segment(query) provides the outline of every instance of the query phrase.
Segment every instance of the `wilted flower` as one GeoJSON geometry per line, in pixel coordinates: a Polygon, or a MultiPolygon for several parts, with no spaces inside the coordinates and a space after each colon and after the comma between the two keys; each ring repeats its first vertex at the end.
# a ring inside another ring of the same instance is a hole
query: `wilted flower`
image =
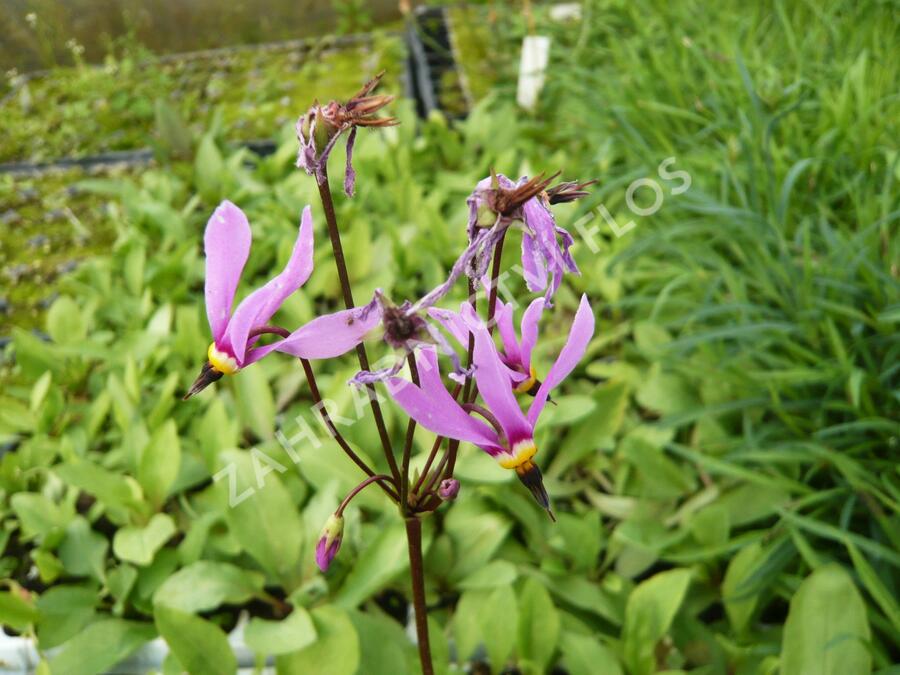
{"type": "Polygon", "coordinates": [[[496,459],[502,467],[515,470],[521,482],[529,488],[538,503],[549,510],[549,498],[544,487],[539,468],[533,460],[537,450],[534,440],[534,428],[552,390],[574,369],[586,349],[594,331],[594,319],[587,297],[583,296],[572,325],[565,345],[536,393],[527,413],[523,414],[510,385],[509,370],[501,358],[486,327],[479,325],[470,327],[476,339],[473,360],[475,367],[474,377],[485,406],[457,402],[448,392],[440,378],[435,350],[422,350],[417,357],[420,385],[395,377],[389,380],[389,391],[401,407],[420,424],[436,434],[473,443],[496,459]],[[472,413],[481,416],[487,423],[472,418],[472,413]]]}
{"type": "Polygon", "coordinates": [[[460,489],[460,484],[457,479],[449,478],[441,481],[438,490],[438,495],[442,500],[449,501],[456,499],[460,489]]]}
{"type": "MultiPolygon", "coordinates": [[[[530,179],[523,177],[516,183],[500,173],[481,180],[467,201],[469,208],[468,234],[471,242],[480,230],[502,223],[507,226],[515,222],[520,223],[523,230],[522,247],[522,263],[527,287],[534,292],[545,291],[545,300],[549,304],[566,271],[579,274],[577,266],[568,249],[575,242],[568,232],[557,225],[549,208],[550,204],[571,201],[587,194],[583,188],[592,183],[564,182],[552,188],[548,187],[557,174],[545,179],[543,175],[530,179]]],[[[486,272],[490,251],[490,242],[474,260],[468,274],[474,278],[480,278],[486,272]]]]}
{"type": "Polygon", "coordinates": [[[344,104],[333,100],[324,106],[316,103],[297,121],[296,130],[300,146],[297,162],[297,166],[306,170],[308,174],[315,175],[320,183],[324,180],[324,171],[329,155],[337,140],[344,131],[349,130],[347,142],[344,190],[348,197],[353,195],[355,183],[355,172],[352,166],[352,155],[357,126],[376,127],[392,126],[398,123],[394,117],[379,118],[374,115],[394,99],[393,95],[370,95],[380,82],[384,74],[383,70],[363,86],[361,90],[344,104]]]}
{"type": "Polygon", "coordinates": [[[342,516],[332,514],[326,522],[320,534],[316,547],[315,557],[317,566],[324,572],[326,571],[337,554],[340,548],[343,536],[344,520],[342,516]]]}
{"type": "Polygon", "coordinates": [[[352,384],[361,385],[382,381],[398,373],[404,365],[406,356],[414,352],[417,347],[435,345],[441,352],[450,357],[454,365],[454,370],[450,377],[460,381],[471,372],[463,367],[456,353],[444,336],[428,321],[422,315],[408,300],[399,306],[395,305],[380,292],[376,291],[374,301],[379,305],[384,341],[394,349],[402,350],[403,354],[391,366],[375,371],[361,371],[350,380],[352,384]]]}

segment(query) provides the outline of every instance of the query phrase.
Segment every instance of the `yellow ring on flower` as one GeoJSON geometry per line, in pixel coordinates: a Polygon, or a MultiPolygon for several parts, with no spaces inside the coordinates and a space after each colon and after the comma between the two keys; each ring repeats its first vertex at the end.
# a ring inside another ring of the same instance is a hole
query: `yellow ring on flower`
{"type": "Polygon", "coordinates": [[[533,365],[530,369],[530,374],[528,378],[524,380],[514,388],[514,392],[519,394],[528,393],[532,388],[536,382],[537,379],[533,365]]]}
{"type": "Polygon", "coordinates": [[[514,444],[512,450],[512,457],[504,457],[498,461],[500,466],[507,469],[515,469],[529,461],[536,454],[537,449],[533,439],[524,439],[514,444]]]}
{"type": "Polygon", "coordinates": [[[234,358],[225,352],[218,350],[214,342],[208,347],[208,360],[212,367],[217,371],[224,374],[233,374],[239,370],[239,366],[234,358]]]}

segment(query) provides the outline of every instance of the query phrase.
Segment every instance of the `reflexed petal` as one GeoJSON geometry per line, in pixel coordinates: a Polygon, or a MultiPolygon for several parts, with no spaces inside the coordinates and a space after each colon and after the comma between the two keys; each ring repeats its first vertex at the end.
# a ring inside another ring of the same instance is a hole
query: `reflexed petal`
{"type": "Polygon", "coordinates": [[[558,385],[576,366],[584,354],[594,332],[595,322],[592,310],[586,295],[583,295],[570,330],[567,341],[540,387],[528,412],[528,421],[533,426],[536,422],[543,408],[552,389],[558,385]]]}
{"type": "Polygon", "coordinates": [[[314,319],[295,331],[289,336],[275,345],[276,350],[306,359],[321,359],[337,357],[352,349],[365,339],[366,335],[381,323],[381,314],[377,302],[374,300],[365,306],[337,312],[314,319]]]}
{"type": "Polygon", "coordinates": [[[245,215],[239,208],[229,201],[223,201],[208,221],[204,236],[204,245],[206,257],[205,292],[205,300],[208,319],[214,341],[219,341],[225,332],[231,312],[232,304],[242,271],[249,254],[251,243],[251,233],[249,224],[245,215]]]}
{"type": "Polygon", "coordinates": [[[417,364],[421,387],[401,378],[390,378],[388,391],[406,413],[424,427],[437,434],[458,440],[470,442],[482,447],[488,446],[499,451],[497,435],[489,426],[469,416],[450,395],[441,380],[436,353],[433,349],[424,349],[417,356],[417,364]]]}
{"type": "Polygon", "coordinates": [[[546,286],[547,269],[545,261],[539,250],[534,238],[526,232],[522,238],[522,262],[525,280],[528,289],[533,292],[538,292],[544,290],[546,286]]]}
{"type": "Polygon", "coordinates": [[[497,418],[506,433],[509,443],[515,443],[518,439],[532,436],[532,429],[521,410],[511,386],[508,370],[501,360],[489,332],[484,327],[475,331],[475,347],[473,360],[476,367],[475,376],[479,392],[491,413],[497,418]]]}
{"type": "Polygon", "coordinates": [[[352,154],[356,136],[357,128],[354,126],[349,133],[346,145],[346,162],[344,184],[344,191],[346,196],[350,197],[354,196],[356,173],[352,165],[352,154]]]}
{"type": "Polygon", "coordinates": [[[537,341],[538,333],[538,325],[546,303],[544,298],[537,298],[531,302],[529,306],[524,313],[521,323],[521,362],[527,372],[530,368],[531,364],[531,355],[534,347],[537,341]]]}
{"type": "Polygon", "coordinates": [[[518,364],[522,363],[522,358],[517,340],[513,322],[513,306],[498,300],[494,315],[503,345],[503,351],[507,362],[518,364]]]}
{"type": "Polygon", "coordinates": [[[469,330],[460,314],[452,311],[438,308],[432,308],[428,310],[429,316],[436,320],[462,345],[468,345],[468,336],[469,330]]]}
{"type": "Polygon", "coordinates": [[[250,331],[254,328],[263,325],[271,318],[288,296],[304,284],[311,274],[313,267],[313,225],[310,207],[306,206],[302,214],[300,229],[290,259],[282,272],[263,286],[252,293],[239,304],[227,328],[227,341],[239,363],[243,363],[250,331]]]}

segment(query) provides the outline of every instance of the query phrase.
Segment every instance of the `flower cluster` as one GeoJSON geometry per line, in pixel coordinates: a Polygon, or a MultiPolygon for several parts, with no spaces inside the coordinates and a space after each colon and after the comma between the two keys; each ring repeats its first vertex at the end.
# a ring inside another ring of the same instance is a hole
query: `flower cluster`
{"type": "Polygon", "coordinates": [[[549,309],[566,273],[579,274],[571,252],[573,237],[556,223],[551,206],[584,196],[589,183],[565,182],[552,186],[555,176],[512,179],[493,173],[478,183],[469,197],[468,243],[451,268],[445,281],[418,299],[395,304],[379,291],[363,306],[354,306],[327,180],[326,161],[338,138],[347,132],[346,195],[352,195],[356,175],[351,163],[357,127],[386,127],[397,120],[375,116],[393,97],[372,95],[380,74],[345,103],[316,104],[298,120],[298,166],[317,178],[346,308],[318,317],[293,331],[269,323],[279,308],[313,274],[314,228],[309,205],[302,212],[295,246],[283,270],[232,308],[251,245],[251,230],[245,214],[231,202],[223,202],[209,219],[204,237],[206,260],[205,300],[212,340],[202,370],[185,397],[194,395],[225,375],[233,374],[275,351],[301,358],[313,398],[319,397],[310,360],[334,358],[355,349],[361,366],[351,386],[383,386],[411,420],[401,465],[397,464],[394,447],[374,395],[370,401],[391,474],[376,474],[343,440],[324,409],[320,411],[344,451],[368,476],[347,496],[325,526],[316,548],[316,562],[324,572],[336,556],[343,537],[343,509],[360,490],[375,482],[397,503],[408,522],[458,496],[461,484],[452,476],[456,450],[461,442],[472,443],[514,473],[551,517],[550,501],[537,461],[536,427],[554,389],[576,368],[594,335],[594,316],[587,297],[583,295],[568,329],[568,338],[548,371],[539,373],[533,357],[539,344],[541,318],[549,309]],[[540,295],[529,303],[516,330],[513,305],[496,297],[502,244],[511,230],[521,231],[521,260],[527,290],[540,295]],[[412,480],[409,475],[409,454],[416,423],[439,437],[422,473],[412,480]],[[365,340],[380,338],[398,354],[392,367],[369,371],[365,340]],[[467,278],[475,294],[455,311],[439,305],[459,280],[467,278]],[[435,464],[436,453],[446,439],[444,458],[435,464]],[[486,303],[477,303],[477,289],[484,289],[486,303]],[[409,367],[409,379],[400,376],[406,363],[409,367]],[[484,318],[476,310],[476,305],[487,309],[484,318]],[[454,383],[451,392],[443,376],[454,383]]]}

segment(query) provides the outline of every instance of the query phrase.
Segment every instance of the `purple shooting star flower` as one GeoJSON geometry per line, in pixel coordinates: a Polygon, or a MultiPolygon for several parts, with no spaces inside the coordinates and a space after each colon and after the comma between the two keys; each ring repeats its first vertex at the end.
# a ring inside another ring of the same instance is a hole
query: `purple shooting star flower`
{"type": "MultiPolygon", "coordinates": [[[[516,393],[526,393],[534,396],[540,388],[541,383],[532,364],[531,357],[538,335],[538,324],[546,304],[544,297],[533,300],[523,314],[521,325],[521,341],[517,338],[513,323],[513,305],[498,300],[494,317],[500,333],[503,349],[499,356],[508,369],[513,389],[516,393]]],[[[468,335],[472,327],[482,326],[482,321],[474,312],[470,304],[463,302],[459,313],[437,308],[430,310],[430,315],[441,323],[463,347],[468,346],[468,335]]]]}
{"type": "Polygon", "coordinates": [[[254,347],[259,335],[258,329],[263,328],[288,296],[304,284],[313,270],[313,224],[309,205],[304,209],[297,239],[289,261],[281,273],[243,300],[232,313],[233,300],[251,247],[251,230],[245,214],[230,201],[224,201],[216,210],[208,222],[204,236],[206,259],[205,299],[207,316],[213,339],[208,349],[207,360],[199,376],[184,398],[189,398],[226,374],[232,374],[262,358],[273,349],[274,345],[254,347]]]}
{"type": "Polygon", "coordinates": [[[535,426],[552,390],[573,370],[584,353],[594,332],[594,318],[587,297],[583,296],[571,327],[567,341],[537,392],[526,414],[520,408],[510,383],[509,370],[501,358],[487,329],[483,325],[471,327],[475,337],[474,363],[476,384],[485,406],[458,403],[449,393],[441,380],[435,350],[422,350],[417,356],[420,385],[396,377],[389,380],[389,391],[398,404],[417,422],[434,433],[474,444],[496,459],[501,467],[515,470],[517,477],[532,493],[537,502],[549,512],[549,498],[544,487],[540,471],[533,459],[537,451],[534,439],[535,426]],[[487,423],[471,417],[473,413],[483,418],[487,423]]]}
{"type": "Polygon", "coordinates": [[[306,282],[313,270],[313,226],[310,208],[306,207],[303,211],[299,233],[290,259],[281,273],[246,298],[231,312],[234,296],[250,250],[251,234],[247,218],[240,209],[226,200],[217,209],[208,223],[204,238],[206,254],[206,309],[213,340],[208,349],[206,363],[185,398],[192,396],[227,374],[232,374],[276,350],[304,359],[322,359],[340,356],[356,346],[381,320],[374,301],[363,307],[353,308],[318,317],[292,332],[265,325],[286,299],[306,282]],[[262,333],[275,333],[284,338],[264,346],[255,346],[262,333]]]}

